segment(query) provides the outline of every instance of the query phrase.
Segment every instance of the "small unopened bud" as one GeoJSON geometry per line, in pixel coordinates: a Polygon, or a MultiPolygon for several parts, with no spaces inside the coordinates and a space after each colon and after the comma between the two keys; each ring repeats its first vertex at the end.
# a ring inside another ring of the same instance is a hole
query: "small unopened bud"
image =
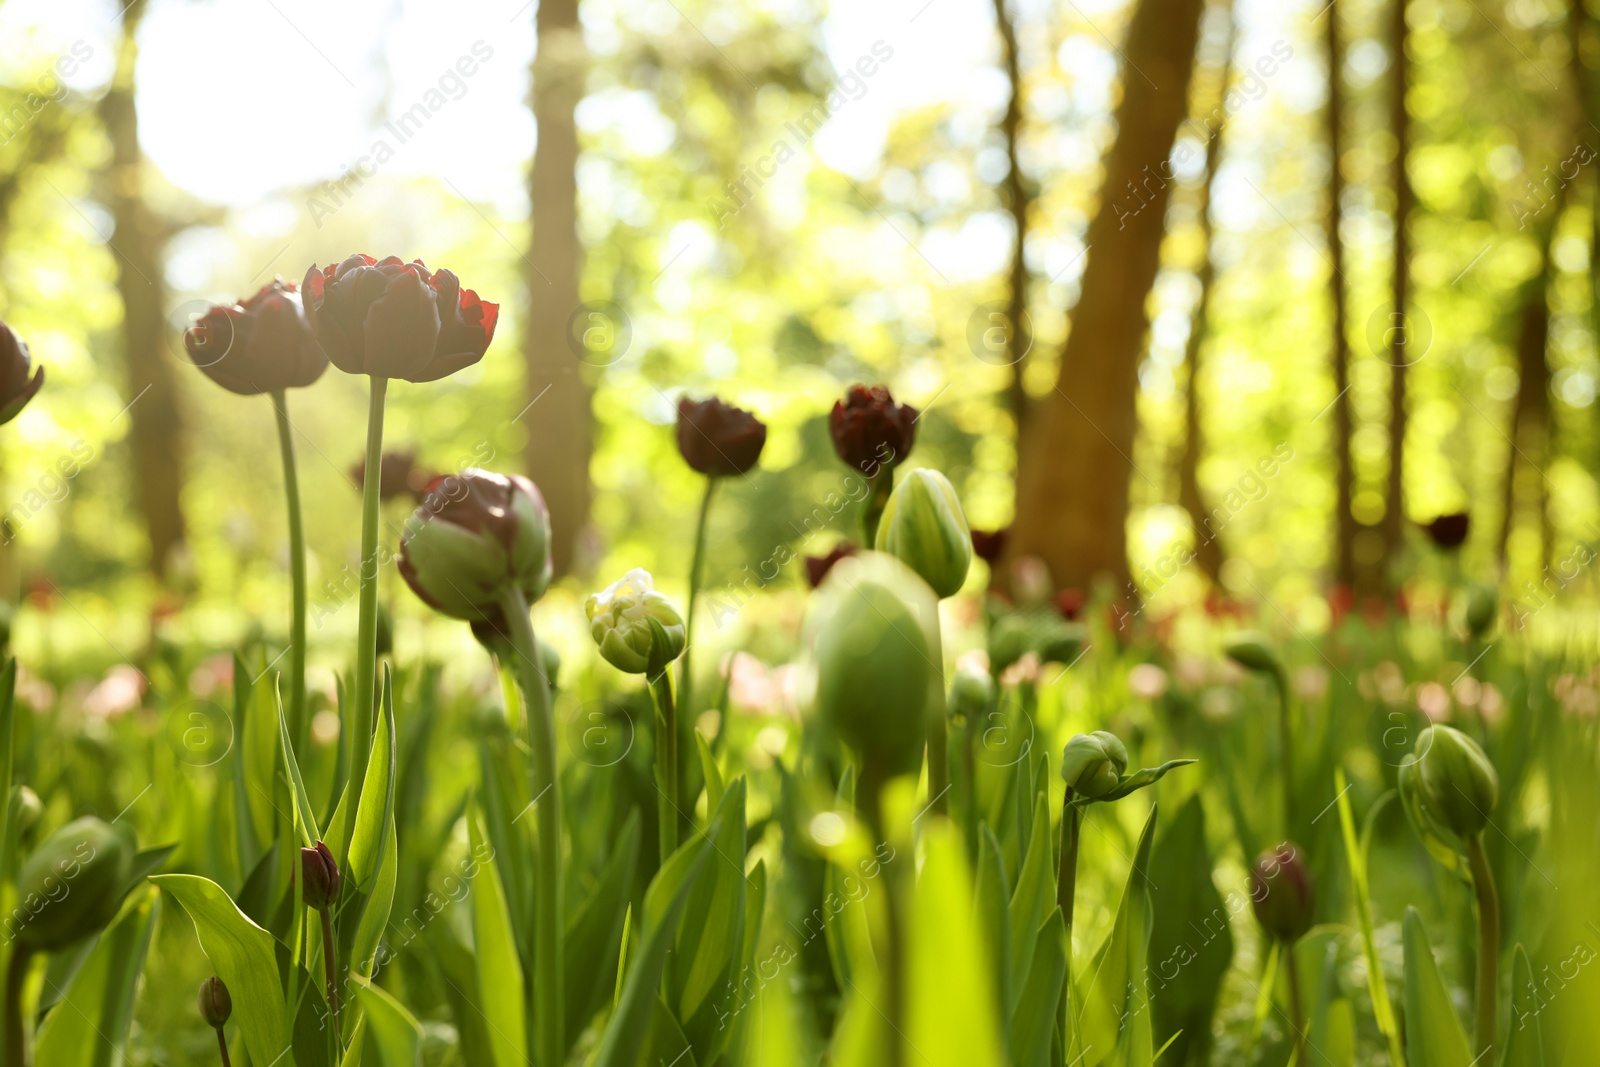
{"type": "Polygon", "coordinates": [[[1314,923],[1315,895],[1310,875],[1298,847],[1287,841],[1257,857],[1251,871],[1251,893],[1253,910],[1263,929],[1282,942],[1292,944],[1305,934],[1314,923]]]}
{"type": "Polygon", "coordinates": [[[1282,662],[1267,636],[1257,631],[1241,631],[1231,636],[1223,649],[1228,657],[1240,666],[1252,672],[1271,674],[1275,679],[1283,679],[1284,671],[1282,662]]]}
{"type": "Polygon", "coordinates": [[[1403,805],[1419,831],[1426,836],[1430,831],[1458,846],[1484,830],[1498,801],[1498,774],[1482,748],[1467,735],[1449,726],[1436,725],[1426,728],[1419,737],[1416,752],[1400,766],[1398,783],[1403,805]]]}
{"type": "Polygon", "coordinates": [[[1498,607],[1497,597],[1494,588],[1484,585],[1478,584],[1472,586],[1466,593],[1464,612],[1464,620],[1468,633],[1476,640],[1482,640],[1493,626],[1496,618],[1498,607]]]}
{"type": "Polygon", "coordinates": [[[330,907],[336,902],[339,895],[341,877],[337,863],[330,849],[320,840],[314,847],[301,849],[301,865],[304,878],[303,900],[307,906],[320,910],[330,907]]]}
{"type": "Polygon", "coordinates": [[[218,976],[211,976],[202,981],[199,988],[198,1001],[200,1015],[211,1028],[220,1029],[225,1025],[231,1016],[232,1008],[231,995],[223,982],[218,976]]]}
{"type": "Polygon", "coordinates": [[[34,910],[23,910],[22,926],[14,932],[16,941],[30,950],[52,952],[100,931],[113,920],[129,887],[136,848],[131,833],[92,817],[84,817],[65,825],[44,839],[24,863],[17,879],[17,901],[33,903],[34,910]]]}
{"type": "Polygon", "coordinates": [[[1128,756],[1125,746],[1115,735],[1105,731],[1096,731],[1089,734],[1076,734],[1065,746],[1062,768],[1063,777],[1068,787],[1089,798],[1097,798],[1111,792],[1118,784],[1128,762],[1128,756]]]}
{"type": "Polygon", "coordinates": [[[665,595],[653,589],[653,578],[646,570],[636,568],[602,591],[590,595],[585,602],[585,610],[591,624],[591,634],[604,658],[620,670],[654,677],[683,652],[686,644],[685,624],[676,606],[665,595]]]}
{"type": "Polygon", "coordinates": [[[970,661],[958,664],[953,678],[948,708],[950,715],[967,718],[979,716],[988,708],[994,697],[994,682],[987,670],[970,661]]]}

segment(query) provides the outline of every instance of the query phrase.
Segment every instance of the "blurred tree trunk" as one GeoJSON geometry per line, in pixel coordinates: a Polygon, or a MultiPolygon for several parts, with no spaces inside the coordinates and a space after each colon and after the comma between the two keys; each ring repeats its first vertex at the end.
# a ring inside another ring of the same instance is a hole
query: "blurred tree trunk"
{"type": "MultiPolygon", "coordinates": [[[[536,15],[537,51],[531,66],[532,106],[537,128],[537,145],[530,178],[532,237],[524,279],[530,305],[523,346],[526,371],[526,467],[546,499],[551,516],[554,564],[557,575],[570,571],[588,515],[590,496],[589,465],[592,449],[591,394],[582,374],[584,363],[569,338],[569,323],[581,314],[579,288],[582,252],[578,237],[576,169],[579,147],[574,113],[584,91],[586,59],[576,0],[540,0],[536,15]]],[[[616,336],[617,322],[584,322],[576,326],[580,337],[595,326],[616,336]]]]}
{"type": "Polygon", "coordinates": [[[1020,170],[1018,146],[1023,108],[1023,87],[1015,24],[1007,8],[1007,0],[994,0],[995,17],[1002,44],[1003,60],[1011,92],[1001,123],[1009,163],[1005,199],[1013,221],[1015,237],[1010,268],[1008,298],[1005,323],[1006,348],[1004,357],[1011,367],[1009,402],[1020,441],[1027,414],[1028,400],[1024,384],[1025,362],[1032,343],[1031,322],[1027,310],[1029,276],[1025,257],[1029,210],[1033,196],[1020,170]]]}
{"type": "Polygon", "coordinates": [[[1415,199],[1407,171],[1411,134],[1406,98],[1409,80],[1407,0],[1392,0],[1389,41],[1390,57],[1390,124],[1395,143],[1392,176],[1394,203],[1393,221],[1391,318],[1387,332],[1391,370],[1390,409],[1388,433],[1389,457],[1386,506],[1380,529],[1384,549],[1382,574],[1374,576],[1374,586],[1384,587],[1397,581],[1390,569],[1403,550],[1405,534],[1404,461],[1407,424],[1406,397],[1406,367],[1412,358],[1407,349],[1411,339],[1409,270],[1410,250],[1408,227],[1415,199]]]}
{"type": "Polygon", "coordinates": [[[119,292],[125,309],[121,326],[130,429],[129,434],[138,506],[148,535],[151,570],[164,579],[186,532],[180,497],[184,467],[184,420],[173,363],[166,357],[165,289],[162,263],[168,228],[144,200],[144,163],[139,142],[136,103],[137,30],[146,9],[146,0],[135,0],[122,12],[120,41],[112,84],[98,107],[111,147],[111,163],[105,178],[103,197],[115,224],[108,242],[116,256],[119,292]]]}
{"type": "Polygon", "coordinates": [[[1107,156],[1101,201],[1087,232],[1088,263],[1054,391],[1030,417],[1019,451],[1018,496],[1009,554],[1042,557],[1058,586],[1086,587],[1095,574],[1107,574],[1125,588],[1131,575],[1125,547],[1129,486],[1137,424],[1137,370],[1147,330],[1146,301],[1156,274],[1173,176],[1169,159],[1177,127],[1187,112],[1187,88],[1194,64],[1202,0],[1139,0],[1125,44],[1121,99],[1116,112],[1117,137],[1107,156]]]}
{"type": "MultiPolygon", "coordinates": [[[[1212,250],[1214,231],[1211,215],[1212,192],[1222,157],[1224,124],[1212,132],[1208,144],[1205,177],[1198,196],[1197,215],[1202,232],[1203,256],[1197,275],[1200,292],[1191,316],[1191,327],[1185,350],[1185,436],[1179,463],[1179,502],[1189,516],[1193,532],[1196,563],[1214,585],[1219,579],[1223,555],[1218,535],[1207,522],[1209,512],[1199,486],[1198,465],[1205,446],[1198,387],[1201,349],[1209,333],[1210,308],[1215,279],[1215,265],[1212,250]]],[[[1231,80],[1237,28],[1232,0],[1223,4],[1230,23],[1223,56],[1217,70],[1217,90],[1212,113],[1226,115],[1226,98],[1231,80]]]]}
{"type": "Polygon", "coordinates": [[[1335,1],[1326,12],[1325,43],[1328,67],[1328,94],[1325,121],[1330,157],[1327,242],[1332,271],[1329,281],[1332,298],[1331,359],[1336,396],[1333,402],[1336,501],[1334,582],[1352,591],[1358,581],[1355,546],[1359,529],[1353,512],[1354,476],[1352,455],[1353,419],[1350,395],[1347,301],[1344,276],[1345,255],[1342,237],[1342,204],[1344,181],[1341,166],[1344,150],[1343,128],[1344,94],[1342,79],[1345,52],[1339,24],[1339,9],[1335,1]]]}

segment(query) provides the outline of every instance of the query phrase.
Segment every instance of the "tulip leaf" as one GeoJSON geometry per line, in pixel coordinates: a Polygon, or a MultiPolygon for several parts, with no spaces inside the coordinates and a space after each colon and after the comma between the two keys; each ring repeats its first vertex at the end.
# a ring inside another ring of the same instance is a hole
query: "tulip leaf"
{"type": "Polygon", "coordinates": [[[361,1067],[363,1055],[366,1044],[367,1022],[367,1015],[363,1012],[357,1016],[356,1021],[351,1030],[350,1042],[342,1058],[339,1063],[339,1067],[361,1067]]]}
{"type": "Polygon", "coordinates": [[[388,993],[365,979],[353,976],[356,1000],[365,1012],[369,1033],[376,1048],[381,1067],[418,1067],[422,1064],[423,1030],[411,1013],[388,993]]]}
{"type": "Polygon", "coordinates": [[[35,1061],[53,1067],[104,1067],[122,1059],[133,1016],[134,1003],[141,973],[161,910],[159,893],[149,889],[130,901],[116,920],[96,941],[90,956],[61,994],[61,1002],[49,1012],[37,1034],[35,1061]]]}
{"type": "Polygon", "coordinates": [[[314,811],[307,794],[291,741],[286,717],[279,687],[275,679],[273,690],[279,734],[279,748],[291,788],[292,798],[298,813],[297,823],[301,831],[302,844],[306,847],[313,847],[321,838],[314,811]]]}
{"type": "Polygon", "coordinates": [[[1369,994],[1377,1027],[1388,1041],[1391,1061],[1399,1065],[1403,1063],[1399,1032],[1378,952],[1373,920],[1367,871],[1367,860],[1376,813],[1396,794],[1391,791],[1380,797],[1368,813],[1365,830],[1358,841],[1343,768],[1335,767],[1335,785],[1338,792],[1337,802],[1344,845],[1352,882],[1363,949],[1369,994]]]}
{"type": "MultiPolygon", "coordinates": [[[[479,1005],[486,1021],[495,1067],[520,1067],[528,1061],[525,1001],[525,977],[512,934],[508,904],[494,864],[485,861],[479,865],[472,889],[472,924],[479,1005]]],[[[478,857],[485,845],[485,831],[481,829],[481,814],[473,804],[468,817],[469,845],[473,857],[478,857]]]]}
{"type": "Polygon", "coordinates": [[[694,734],[705,784],[707,800],[707,813],[715,813],[720,806],[726,787],[723,777],[704,736],[697,729],[694,734]]]}
{"type": "Polygon", "coordinates": [[[698,1050],[705,1052],[717,1027],[711,996],[733,979],[744,934],[744,907],[746,899],[745,849],[745,824],[746,782],[741,776],[729,786],[713,820],[719,831],[712,836],[711,870],[698,879],[689,896],[670,969],[669,1004],[675,1008],[676,1016],[698,1050]]]}
{"type": "Polygon", "coordinates": [[[1009,978],[1010,942],[1008,930],[1010,893],[1005,874],[1001,849],[988,825],[984,823],[980,826],[978,868],[975,892],[977,910],[983,930],[983,942],[990,952],[989,964],[997,979],[997,1003],[1006,1019],[1011,1018],[1013,999],[1009,978]]]}
{"type": "Polygon", "coordinates": [[[185,874],[154,875],[150,880],[179,901],[194,923],[198,939],[215,972],[229,989],[234,1006],[234,1018],[238,1021],[253,1063],[271,1064],[287,1050],[289,1029],[272,935],[242,913],[222,888],[204,877],[185,874]]]}
{"type": "Polygon", "coordinates": [[[1198,794],[1191,795],[1158,838],[1152,853],[1150,875],[1153,897],[1160,894],[1153,908],[1149,959],[1154,1035],[1158,1041],[1174,1040],[1173,1061],[1180,1064],[1195,1062],[1210,1045],[1213,1018],[1234,951],[1229,910],[1211,878],[1215,865],[1207,846],[1205,811],[1198,794]]]}
{"type": "Polygon", "coordinates": [[[1408,907],[1404,916],[1405,1040],[1407,1060],[1410,1067],[1459,1067],[1472,1061],[1468,1042],[1446,986],[1436,966],[1422,920],[1414,907],[1408,907]]]}
{"type": "Polygon", "coordinates": [[[1079,798],[1073,802],[1080,806],[1085,806],[1097,802],[1108,802],[1121,799],[1158,781],[1173,769],[1199,762],[1192,758],[1169,760],[1156,768],[1144,768],[1120,778],[1118,784],[1109,793],[1093,798],[1079,798]]]}
{"type": "Polygon", "coordinates": [[[607,994],[615,985],[615,965],[623,933],[628,894],[632,886],[637,865],[642,823],[636,808],[629,815],[596,884],[582,894],[582,906],[567,924],[563,944],[565,979],[565,1032],[569,1043],[575,1041],[598,1010],[605,1004],[607,994]]]}
{"type": "Polygon", "coordinates": [[[245,809],[240,812],[241,823],[248,815],[256,842],[272,841],[274,835],[278,750],[280,733],[273,708],[264,706],[266,702],[265,687],[259,685],[252,668],[240,662],[242,673],[235,678],[236,697],[242,701],[236,709],[239,726],[236,742],[239,748],[239,768],[243,777],[245,809]]]}
{"type": "Polygon", "coordinates": [[[1053,856],[1050,838],[1050,822],[1044,796],[1036,797],[1031,837],[1008,908],[1009,974],[1005,987],[1010,999],[1005,1005],[1007,1017],[1011,1017],[1021,996],[1034,956],[1035,946],[1040,943],[1039,931],[1055,901],[1055,886],[1053,876],[1053,856]]]}
{"type": "Polygon", "coordinates": [[[1154,805],[1143,829],[1111,931],[1092,963],[1088,988],[1079,1016],[1079,1036],[1084,1052],[1083,1067],[1104,1063],[1147,1065],[1153,1061],[1153,1035],[1145,998],[1150,923],[1148,893],[1148,872],[1158,811],[1154,805]]]}
{"type": "Polygon", "coordinates": [[[1527,953],[1520,943],[1515,946],[1513,958],[1511,1012],[1504,1047],[1505,1051],[1499,1067],[1544,1067],[1547,1061],[1540,1017],[1544,1003],[1540,1000],[1527,953]]]}
{"type": "Polygon", "coordinates": [[[1010,1024],[1011,1062],[1021,1067],[1049,1067],[1055,1023],[1067,969],[1067,932],[1060,907],[1053,907],[1049,916],[1037,932],[1031,967],[1010,1024]]]}
{"type": "Polygon", "coordinates": [[[11,798],[13,768],[15,691],[17,665],[14,657],[8,657],[0,671],[0,877],[7,877],[11,868],[12,827],[11,798]]]}
{"type": "Polygon", "coordinates": [[[383,851],[394,843],[390,828],[394,809],[396,731],[394,719],[392,673],[385,665],[376,735],[378,739],[368,763],[357,806],[349,846],[349,869],[354,882],[365,891],[371,891],[371,880],[381,864],[383,851]]]}
{"type": "MultiPolygon", "coordinates": [[[[349,946],[349,959],[353,968],[364,976],[370,976],[374,968],[383,931],[387,927],[393,903],[398,876],[397,850],[392,846],[384,850],[383,860],[376,882],[370,887],[371,892],[355,899],[361,900],[359,920],[354,937],[349,946]]],[[[393,820],[391,817],[389,833],[391,842],[395,833],[393,820]]]]}
{"type": "Polygon", "coordinates": [[[489,1033],[482,1011],[475,954],[463,945],[449,922],[434,922],[427,926],[423,935],[427,947],[438,964],[441,976],[445,979],[443,991],[457,1032],[460,1062],[464,1064],[490,1064],[494,1063],[489,1033]]]}

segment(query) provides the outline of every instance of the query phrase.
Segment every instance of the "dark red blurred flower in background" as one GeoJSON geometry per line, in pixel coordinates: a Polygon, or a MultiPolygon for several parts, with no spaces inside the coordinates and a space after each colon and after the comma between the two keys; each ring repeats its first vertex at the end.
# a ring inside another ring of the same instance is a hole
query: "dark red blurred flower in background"
{"type": "Polygon", "coordinates": [[[691,468],[710,477],[741,475],[756,465],[765,443],[768,428],[754,414],[713,397],[697,402],[684,397],[678,401],[676,435],[678,449],[691,468]]]}
{"type": "Polygon", "coordinates": [[[0,425],[13,420],[41,389],[45,378],[44,367],[33,368],[29,348],[5,322],[0,322],[0,425]]]}
{"type": "Polygon", "coordinates": [[[1437,547],[1448,550],[1456,549],[1462,546],[1466,540],[1470,531],[1470,515],[1467,511],[1438,516],[1430,522],[1422,525],[1424,531],[1437,547]]]}
{"type": "Polygon", "coordinates": [[[448,269],[430,272],[420,259],[407,264],[392,255],[380,261],[359,253],[339,263],[308,270],[302,287],[306,312],[318,341],[334,366],[347,373],[424,382],[440,379],[480,360],[493,338],[499,305],[481,300],[473,290],[461,288],[458,278],[448,269]]]}
{"type": "MultiPolygon", "coordinates": [[[[380,462],[380,500],[387,501],[403,495],[409,495],[420,501],[429,486],[438,476],[415,465],[416,455],[413,450],[383,452],[380,462]]],[[[365,487],[365,463],[363,459],[355,462],[349,469],[349,474],[359,491],[365,487]]]]}
{"type": "Polygon", "coordinates": [[[1334,585],[1328,596],[1328,603],[1332,620],[1332,626],[1337,629],[1355,606],[1356,600],[1354,591],[1348,584],[1339,583],[1334,585]]]}
{"type": "Polygon", "coordinates": [[[854,385],[849,388],[844,400],[836,402],[830,415],[830,431],[836,451],[845,463],[871,477],[876,477],[881,467],[889,467],[905,461],[914,444],[918,411],[911,406],[896,403],[887,387],[854,385]]]}
{"type": "Polygon", "coordinates": [[[183,334],[186,354],[204,374],[227,390],[243,396],[279,392],[292,387],[308,387],[324,372],[328,361],[313,334],[294,285],[277,278],[249,298],[235,305],[215,305],[183,334]]]}
{"type": "Polygon", "coordinates": [[[804,556],[804,565],[808,581],[812,588],[818,587],[834,565],[844,558],[855,555],[858,550],[855,545],[847,541],[841,541],[828,554],[821,556],[804,556]]]}
{"type": "Polygon", "coordinates": [[[1003,553],[1009,529],[1002,529],[991,531],[971,529],[971,538],[974,554],[992,567],[1000,558],[1003,553]]]}
{"type": "Polygon", "coordinates": [[[1068,588],[1057,593],[1055,601],[1058,612],[1069,621],[1076,621],[1086,602],[1085,594],[1078,589],[1068,588]]]}

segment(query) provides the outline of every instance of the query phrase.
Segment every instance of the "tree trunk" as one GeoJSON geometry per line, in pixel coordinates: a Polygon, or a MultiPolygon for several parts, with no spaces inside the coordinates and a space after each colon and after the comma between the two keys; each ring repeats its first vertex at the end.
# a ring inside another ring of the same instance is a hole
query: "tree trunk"
{"type": "Polygon", "coordinates": [[[1117,137],[1107,157],[1101,202],[1087,232],[1088,268],[1063,351],[1057,387],[1030,419],[1018,455],[1018,500],[1009,553],[1043,558],[1058,586],[1086,587],[1093,576],[1106,573],[1125,589],[1130,578],[1125,529],[1136,431],[1137,370],[1148,325],[1145,304],[1157,271],[1173,172],[1169,157],[1177,128],[1187,111],[1187,88],[1194,64],[1202,0],[1140,0],[1126,39],[1121,101],[1116,112],[1117,137]]]}
{"type": "Polygon", "coordinates": [[[1416,340],[1410,319],[1409,245],[1408,226],[1415,199],[1407,170],[1410,142],[1410,122],[1405,100],[1409,81],[1409,63],[1406,52],[1408,29],[1406,20],[1407,0],[1392,0],[1390,34],[1390,123],[1396,146],[1392,170],[1394,199],[1392,259],[1392,303],[1389,329],[1391,376],[1389,425],[1388,429],[1389,459],[1386,506],[1380,529],[1384,545],[1383,571],[1374,584],[1387,586],[1399,580],[1391,571],[1404,546],[1405,529],[1404,486],[1404,457],[1407,422],[1406,399],[1406,367],[1415,358],[1410,343],[1416,340]]]}
{"type": "Polygon", "coordinates": [[[115,225],[108,243],[117,259],[118,289],[124,308],[121,329],[124,351],[130,442],[137,502],[148,535],[151,570],[159,577],[165,578],[186,530],[180,500],[184,466],[184,421],[177,381],[166,348],[170,341],[165,320],[166,294],[162,264],[168,229],[143,199],[143,158],[139,143],[135,93],[138,28],[146,7],[146,0],[136,0],[124,10],[113,83],[98,107],[113,152],[103,194],[115,225]]]}
{"type": "Polygon", "coordinates": [[[530,177],[532,240],[524,278],[530,304],[523,346],[526,371],[526,467],[546,499],[551,516],[553,565],[558,576],[571,570],[588,516],[590,496],[589,465],[592,449],[591,391],[582,373],[585,364],[602,366],[621,354],[617,346],[625,330],[615,310],[580,307],[579,283],[582,253],[578,238],[576,170],[578,145],[575,111],[584,91],[586,60],[576,0],[540,0],[536,14],[537,52],[532,64],[532,106],[537,126],[537,146],[530,177]]]}
{"type": "Polygon", "coordinates": [[[1353,591],[1358,579],[1354,546],[1359,530],[1352,508],[1354,476],[1352,455],[1353,417],[1349,394],[1350,385],[1346,290],[1344,280],[1345,256],[1342,238],[1342,202],[1344,183],[1341,165],[1344,149],[1343,121],[1344,97],[1342,78],[1344,47],[1338,19],[1339,11],[1336,1],[1326,12],[1325,42],[1328,66],[1328,98],[1325,121],[1330,157],[1327,243],[1333,276],[1329,280],[1332,299],[1331,359],[1336,396],[1332,405],[1336,484],[1335,557],[1334,576],[1337,584],[1353,591]]]}
{"type": "Polygon", "coordinates": [[[995,18],[1002,42],[1003,60],[1011,92],[1001,123],[1001,132],[1006,145],[1009,167],[1005,185],[1007,205],[1012,217],[1015,235],[1010,271],[1005,326],[1006,347],[1003,357],[1010,366],[1009,402],[1020,441],[1027,414],[1028,400],[1024,384],[1025,362],[1032,343],[1031,322],[1027,310],[1029,276],[1025,258],[1028,215],[1032,197],[1020,169],[1018,146],[1022,116],[1023,88],[1015,24],[1007,8],[1007,0],[994,0],[995,18]]]}

